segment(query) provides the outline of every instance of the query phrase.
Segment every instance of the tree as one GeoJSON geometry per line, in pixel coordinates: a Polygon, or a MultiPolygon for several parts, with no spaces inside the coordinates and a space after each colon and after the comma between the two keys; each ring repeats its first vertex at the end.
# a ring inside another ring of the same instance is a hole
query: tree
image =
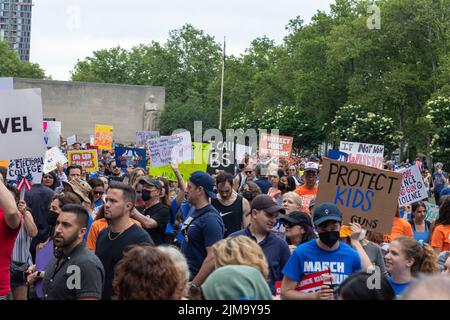
{"type": "Polygon", "coordinates": [[[447,166],[450,165],[450,96],[443,97],[442,95],[427,102],[427,106],[429,113],[426,118],[433,124],[434,134],[431,145],[433,160],[445,163],[447,166]]]}
{"type": "Polygon", "coordinates": [[[28,78],[45,79],[45,72],[38,64],[30,63],[26,61],[22,61],[15,50],[11,48],[8,42],[0,40],[0,77],[19,77],[28,78]]]}

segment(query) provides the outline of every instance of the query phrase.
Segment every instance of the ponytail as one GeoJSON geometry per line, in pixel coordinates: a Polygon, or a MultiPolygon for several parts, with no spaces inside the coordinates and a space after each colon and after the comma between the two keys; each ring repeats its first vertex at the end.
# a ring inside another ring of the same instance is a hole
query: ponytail
{"type": "Polygon", "coordinates": [[[426,243],[422,244],[410,237],[401,236],[393,240],[400,243],[403,252],[408,259],[414,259],[414,263],[411,267],[411,272],[414,277],[419,273],[433,273],[438,271],[437,259],[433,249],[430,245],[426,243]]]}

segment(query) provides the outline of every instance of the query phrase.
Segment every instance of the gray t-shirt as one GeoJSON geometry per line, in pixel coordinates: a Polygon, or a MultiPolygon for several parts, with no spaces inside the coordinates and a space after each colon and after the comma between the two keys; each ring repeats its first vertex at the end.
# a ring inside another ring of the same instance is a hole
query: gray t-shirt
{"type": "Polygon", "coordinates": [[[384,259],[384,255],[381,248],[375,244],[371,242],[370,241],[367,245],[363,246],[363,248],[368,256],[373,265],[377,266],[379,267],[382,274],[386,274],[386,271],[384,259]]]}

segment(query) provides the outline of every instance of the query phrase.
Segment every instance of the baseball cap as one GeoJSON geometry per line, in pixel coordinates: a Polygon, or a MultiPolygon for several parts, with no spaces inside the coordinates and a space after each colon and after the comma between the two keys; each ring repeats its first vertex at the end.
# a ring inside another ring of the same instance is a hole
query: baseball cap
{"type": "Polygon", "coordinates": [[[342,214],[339,209],[335,204],[329,202],[325,202],[316,206],[314,210],[314,217],[313,221],[316,226],[317,226],[327,221],[337,221],[341,222],[342,220],[342,214]]]}
{"type": "Polygon", "coordinates": [[[318,172],[319,170],[319,165],[317,163],[313,162],[307,162],[305,166],[304,172],[305,170],[305,172],[309,171],[318,172]]]}
{"type": "Polygon", "coordinates": [[[286,221],[296,225],[302,225],[302,226],[306,225],[312,227],[312,224],[311,219],[309,215],[303,212],[298,211],[294,211],[287,215],[283,215],[280,217],[280,221],[286,221]]]}
{"type": "Polygon", "coordinates": [[[74,179],[69,182],[63,181],[63,186],[65,187],[69,187],[72,191],[74,193],[79,196],[82,200],[83,201],[87,203],[91,203],[90,199],[89,198],[89,194],[92,190],[91,186],[86,182],[82,180],[78,180],[74,179]]]}
{"type": "Polygon", "coordinates": [[[196,171],[191,174],[189,180],[198,187],[203,187],[205,191],[211,199],[217,199],[216,195],[213,190],[214,190],[214,180],[208,173],[201,171],[196,171]]]}
{"type": "Polygon", "coordinates": [[[161,181],[152,179],[150,177],[146,176],[143,176],[139,178],[138,182],[141,184],[147,184],[151,186],[153,186],[160,190],[164,189],[163,188],[163,184],[161,181]]]}
{"type": "Polygon", "coordinates": [[[450,187],[446,187],[442,189],[440,193],[440,197],[445,197],[450,196],[450,187]]]}
{"type": "Polygon", "coordinates": [[[278,212],[284,214],[286,210],[276,204],[271,197],[265,194],[260,194],[254,198],[251,204],[251,209],[262,210],[270,214],[271,214],[278,212]]]}

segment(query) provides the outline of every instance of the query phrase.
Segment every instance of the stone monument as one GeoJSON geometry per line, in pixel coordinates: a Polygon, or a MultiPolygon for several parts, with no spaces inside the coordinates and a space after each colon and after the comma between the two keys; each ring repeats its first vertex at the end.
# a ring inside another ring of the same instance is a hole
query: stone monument
{"type": "Polygon", "coordinates": [[[144,116],[144,126],[143,124],[144,131],[156,131],[158,127],[158,122],[161,111],[159,110],[158,105],[155,101],[155,99],[154,95],[152,95],[147,99],[149,100],[145,103],[144,116]]]}

